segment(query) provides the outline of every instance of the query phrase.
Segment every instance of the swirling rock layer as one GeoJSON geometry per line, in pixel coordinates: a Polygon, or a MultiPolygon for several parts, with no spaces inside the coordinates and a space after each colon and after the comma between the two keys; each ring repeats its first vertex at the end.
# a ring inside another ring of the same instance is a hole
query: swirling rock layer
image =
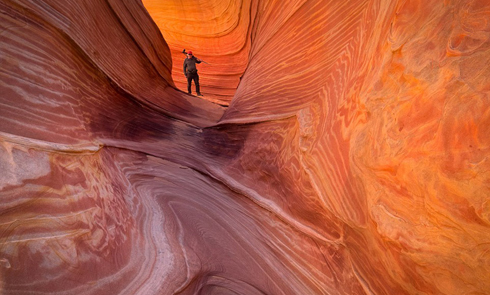
{"type": "Polygon", "coordinates": [[[0,241],[0,294],[488,294],[490,269],[490,126],[490,3],[486,1],[211,1],[143,1],[108,1],[8,0],[0,3],[0,241]],[[228,108],[181,93],[181,49],[187,47],[211,63],[200,67],[206,99],[229,104],[228,108]]]}

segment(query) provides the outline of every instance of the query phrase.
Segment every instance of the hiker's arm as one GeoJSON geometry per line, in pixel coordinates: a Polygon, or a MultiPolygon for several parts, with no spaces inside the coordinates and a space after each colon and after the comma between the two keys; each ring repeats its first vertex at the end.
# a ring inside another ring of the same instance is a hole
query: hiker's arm
{"type": "Polygon", "coordinates": [[[185,76],[186,74],[187,63],[184,61],[183,69],[184,73],[185,76]]]}

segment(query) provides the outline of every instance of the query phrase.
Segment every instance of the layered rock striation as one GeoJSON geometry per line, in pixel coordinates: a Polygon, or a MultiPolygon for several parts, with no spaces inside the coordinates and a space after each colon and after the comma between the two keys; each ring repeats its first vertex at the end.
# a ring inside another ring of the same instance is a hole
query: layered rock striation
{"type": "Polygon", "coordinates": [[[485,1],[271,1],[195,1],[194,5],[181,1],[115,1],[8,0],[0,2],[0,294],[490,294],[490,161],[490,69],[490,4],[485,1]],[[189,48],[211,64],[200,66],[205,100],[182,93],[182,48],[189,48]]]}

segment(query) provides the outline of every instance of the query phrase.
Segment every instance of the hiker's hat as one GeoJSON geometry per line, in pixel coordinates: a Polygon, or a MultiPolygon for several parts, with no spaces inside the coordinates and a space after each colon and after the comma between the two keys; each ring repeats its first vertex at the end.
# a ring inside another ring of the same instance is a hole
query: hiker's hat
{"type": "Polygon", "coordinates": [[[192,51],[188,51],[187,54],[189,55],[193,55],[192,51]]]}

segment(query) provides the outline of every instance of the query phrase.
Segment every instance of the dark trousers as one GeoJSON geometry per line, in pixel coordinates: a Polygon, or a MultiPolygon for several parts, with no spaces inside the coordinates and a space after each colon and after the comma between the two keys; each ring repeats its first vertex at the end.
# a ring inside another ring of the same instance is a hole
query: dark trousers
{"type": "Polygon", "coordinates": [[[197,94],[200,94],[199,76],[197,73],[188,73],[187,76],[187,85],[189,95],[191,92],[191,85],[193,79],[195,84],[197,94]]]}

